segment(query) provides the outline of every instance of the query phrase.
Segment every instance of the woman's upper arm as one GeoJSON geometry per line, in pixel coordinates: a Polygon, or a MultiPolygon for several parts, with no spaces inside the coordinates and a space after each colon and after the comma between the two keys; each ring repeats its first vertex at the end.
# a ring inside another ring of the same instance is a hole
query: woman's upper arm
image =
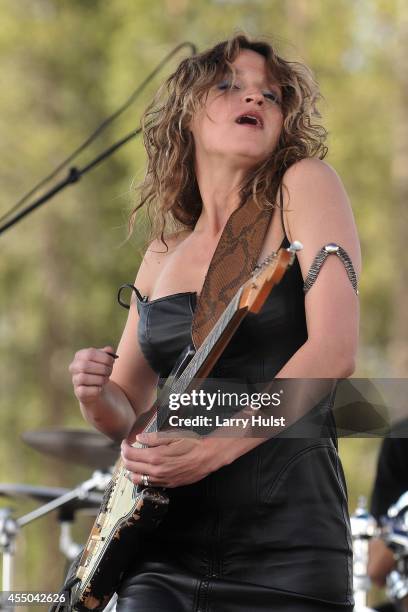
{"type": "MultiPolygon", "coordinates": [[[[119,357],[114,364],[112,374],[110,378],[122,388],[132,405],[137,415],[150,408],[153,402],[158,381],[158,375],[152,369],[143,355],[138,339],[138,329],[139,319],[136,296],[132,291],[128,318],[117,349],[119,357]]],[[[181,231],[166,237],[167,249],[160,239],[153,240],[149,245],[145,253],[137,274],[134,285],[143,295],[151,295],[156,282],[162,271],[166,255],[183,239],[185,232],[181,231]]]]}
{"type": "MultiPolygon", "coordinates": [[[[158,376],[152,369],[143,355],[138,338],[138,332],[139,316],[137,308],[136,294],[132,290],[128,317],[117,349],[119,358],[115,361],[110,379],[121,387],[131,403],[137,415],[149,408],[154,400],[158,380],[158,376]]],[[[137,274],[134,284],[143,294],[148,294],[152,275],[154,271],[147,261],[149,256],[145,255],[137,274]]]]}
{"type": "MultiPolygon", "coordinates": [[[[284,188],[284,211],[285,228],[290,240],[299,240],[304,246],[297,254],[303,278],[306,278],[315,256],[324,245],[333,242],[344,248],[351,260],[358,280],[361,272],[361,254],[359,240],[350,202],[341,180],[333,168],[318,158],[308,158],[300,161],[289,168],[283,179],[289,195],[284,188]]],[[[352,364],[357,350],[359,319],[359,302],[343,263],[337,255],[329,255],[322,265],[315,281],[306,294],[305,299],[306,316],[309,340],[318,342],[320,347],[326,347],[352,364]]]]}

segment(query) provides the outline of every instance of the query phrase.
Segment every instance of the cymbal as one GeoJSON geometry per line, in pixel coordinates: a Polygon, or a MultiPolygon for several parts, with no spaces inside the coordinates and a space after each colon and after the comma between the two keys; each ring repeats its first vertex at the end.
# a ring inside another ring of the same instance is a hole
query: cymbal
{"type": "MultiPolygon", "coordinates": [[[[22,498],[31,498],[44,504],[70,492],[70,489],[58,487],[46,487],[27,484],[7,483],[0,483],[0,497],[22,498]]],[[[65,515],[69,515],[78,510],[98,509],[102,501],[103,493],[89,492],[86,498],[76,499],[71,500],[63,505],[59,510],[63,509],[65,515]]]]}
{"type": "Polygon", "coordinates": [[[35,449],[41,452],[52,456],[67,462],[78,464],[97,469],[106,469],[114,465],[119,456],[120,448],[118,444],[114,442],[109,438],[96,431],[80,429],[47,429],[43,430],[34,430],[22,433],[22,440],[35,449]]]}

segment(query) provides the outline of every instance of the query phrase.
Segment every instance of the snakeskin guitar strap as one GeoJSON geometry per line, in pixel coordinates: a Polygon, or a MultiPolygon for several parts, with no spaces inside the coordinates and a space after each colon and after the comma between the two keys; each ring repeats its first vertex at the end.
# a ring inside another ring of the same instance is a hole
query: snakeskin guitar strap
{"type": "Polygon", "coordinates": [[[236,292],[250,277],[257,263],[271,217],[273,209],[261,210],[251,197],[241,206],[232,212],[225,226],[209,266],[201,293],[198,299],[192,323],[192,337],[196,349],[200,346],[219,318],[236,292]]]}

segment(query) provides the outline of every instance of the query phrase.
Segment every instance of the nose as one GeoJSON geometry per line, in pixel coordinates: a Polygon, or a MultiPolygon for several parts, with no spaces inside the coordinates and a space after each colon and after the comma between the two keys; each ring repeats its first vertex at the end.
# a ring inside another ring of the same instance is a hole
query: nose
{"type": "Polygon", "coordinates": [[[262,105],[264,102],[264,97],[262,93],[258,92],[252,92],[254,93],[249,93],[245,94],[244,98],[245,102],[254,102],[259,105],[262,105]]]}

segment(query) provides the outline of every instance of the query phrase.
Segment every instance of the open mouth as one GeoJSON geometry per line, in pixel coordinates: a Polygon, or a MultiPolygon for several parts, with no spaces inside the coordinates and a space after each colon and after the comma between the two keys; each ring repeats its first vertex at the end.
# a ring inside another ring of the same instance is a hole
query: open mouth
{"type": "Polygon", "coordinates": [[[235,121],[237,124],[242,125],[247,125],[256,127],[263,128],[263,124],[262,119],[258,116],[254,114],[248,113],[249,114],[244,114],[238,117],[235,121]]]}

